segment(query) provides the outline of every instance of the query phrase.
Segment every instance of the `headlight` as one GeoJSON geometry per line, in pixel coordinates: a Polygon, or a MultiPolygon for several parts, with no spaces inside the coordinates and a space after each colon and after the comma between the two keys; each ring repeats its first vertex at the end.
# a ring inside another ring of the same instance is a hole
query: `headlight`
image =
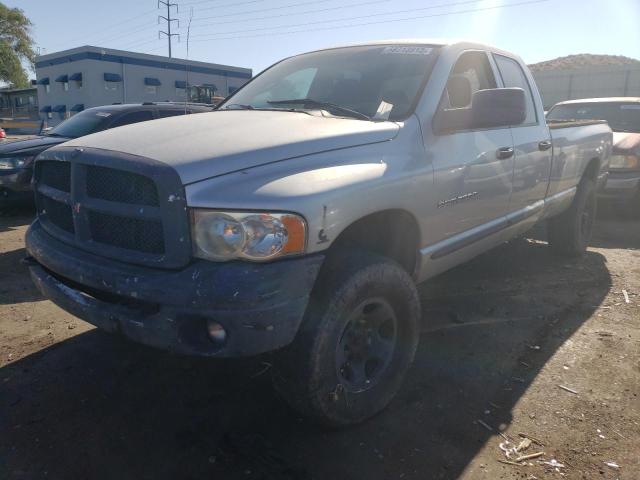
{"type": "Polygon", "coordinates": [[[0,157],[0,169],[10,169],[23,168],[29,165],[33,160],[35,156],[20,156],[16,157],[3,157],[5,158],[0,157]]]}
{"type": "Polygon", "coordinates": [[[194,255],[200,258],[218,261],[225,261],[235,259],[244,259],[254,261],[264,261],[288,255],[304,253],[306,245],[306,224],[303,218],[295,214],[283,213],[235,212],[224,212],[202,209],[191,209],[191,225],[194,255]]]}
{"type": "Polygon", "coordinates": [[[624,169],[628,170],[631,169],[636,169],[640,168],[640,157],[633,155],[614,155],[610,157],[610,161],[609,168],[613,170],[617,170],[624,169]]]}

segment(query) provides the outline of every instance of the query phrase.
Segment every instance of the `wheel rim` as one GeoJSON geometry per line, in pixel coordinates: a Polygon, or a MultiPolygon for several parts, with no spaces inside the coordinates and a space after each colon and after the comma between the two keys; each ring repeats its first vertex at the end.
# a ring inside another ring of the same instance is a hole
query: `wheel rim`
{"type": "Polygon", "coordinates": [[[336,367],[338,376],[344,388],[352,392],[360,392],[373,387],[379,382],[391,362],[396,347],[398,322],[394,310],[386,300],[381,298],[374,298],[366,300],[357,306],[350,315],[338,343],[336,351],[336,367]]]}

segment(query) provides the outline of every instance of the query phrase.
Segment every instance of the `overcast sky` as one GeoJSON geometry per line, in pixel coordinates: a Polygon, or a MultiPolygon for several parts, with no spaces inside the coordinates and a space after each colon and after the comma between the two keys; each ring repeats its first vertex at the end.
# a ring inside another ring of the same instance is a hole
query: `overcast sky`
{"type": "MultiPolygon", "coordinates": [[[[519,54],[529,63],[577,53],[612,54],[640,58],[640,0],[293,0],[172,0],[179,5],[174,31],[180,34],[180,42],[174,37],[173,57],[186,58],[187,22],[193,8],[189,52],[189,59],[253,68],[256,73],[285,56],[327,46],[387,38],[467,38],[493,44],[519,54]]],[[[5,2],[8,6],[22,8],[34,24],[33,37],[46,54],[86,44],[163,55],[167,54],[167,38],[158,39],[159,24],[156,16],[167,12],[156,9],[157,0],[10,0],[5,2]]]]}

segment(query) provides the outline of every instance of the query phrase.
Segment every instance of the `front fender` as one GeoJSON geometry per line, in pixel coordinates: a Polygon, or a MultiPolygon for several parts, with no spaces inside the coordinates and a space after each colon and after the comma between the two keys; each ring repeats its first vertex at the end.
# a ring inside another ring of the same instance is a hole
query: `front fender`
{"type": "Polygon", "coordinates": [[[408,135],[405,130],[393,140],[367,145],[337,150],[284,161],[236,172],[186,186],[187,203],[190,207],[239,210],[285,211],[301,214],[308,223],[308,252],[313,253],[327,249],[343,230],[357,220],[372,213],[392,209],[405,209],[420,217],[414,211],[425,191],[424,186],[432,181],[432,165],[426,161],[422,144],[416,144],[417,135],[408,135]]]}

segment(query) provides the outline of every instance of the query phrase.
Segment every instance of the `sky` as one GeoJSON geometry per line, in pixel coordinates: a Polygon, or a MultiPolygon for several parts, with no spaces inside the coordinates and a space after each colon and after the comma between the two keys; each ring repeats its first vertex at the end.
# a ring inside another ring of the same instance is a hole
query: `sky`
{"type": "MultiPolygon", "coordinates": [[[[173,38],[173,57],[251,68],[255,74],[286,56],[329,46],[389,38],[442,38],[471,39],[491,44],[520,55],[528,64],[570,54],[585,53],[623,55],[640,59],[640,0],[170,0],[179,6],[170,13],[180,21],[173,23],[173,31],[181,36],[173,38]],[[191,15],[189,51],[187,56],[187,26],[191,15]]],[[[158,23],[158,15],[166,15],[166,8],[157,10],[157,0],[4,0],[6,6],[22,8],[34,25],[31,33],[41,53],[51,53],[83,45],[91,45],[167,56],[167,38],[158,39],[158,31],[167,27],[158,23]]]]}

